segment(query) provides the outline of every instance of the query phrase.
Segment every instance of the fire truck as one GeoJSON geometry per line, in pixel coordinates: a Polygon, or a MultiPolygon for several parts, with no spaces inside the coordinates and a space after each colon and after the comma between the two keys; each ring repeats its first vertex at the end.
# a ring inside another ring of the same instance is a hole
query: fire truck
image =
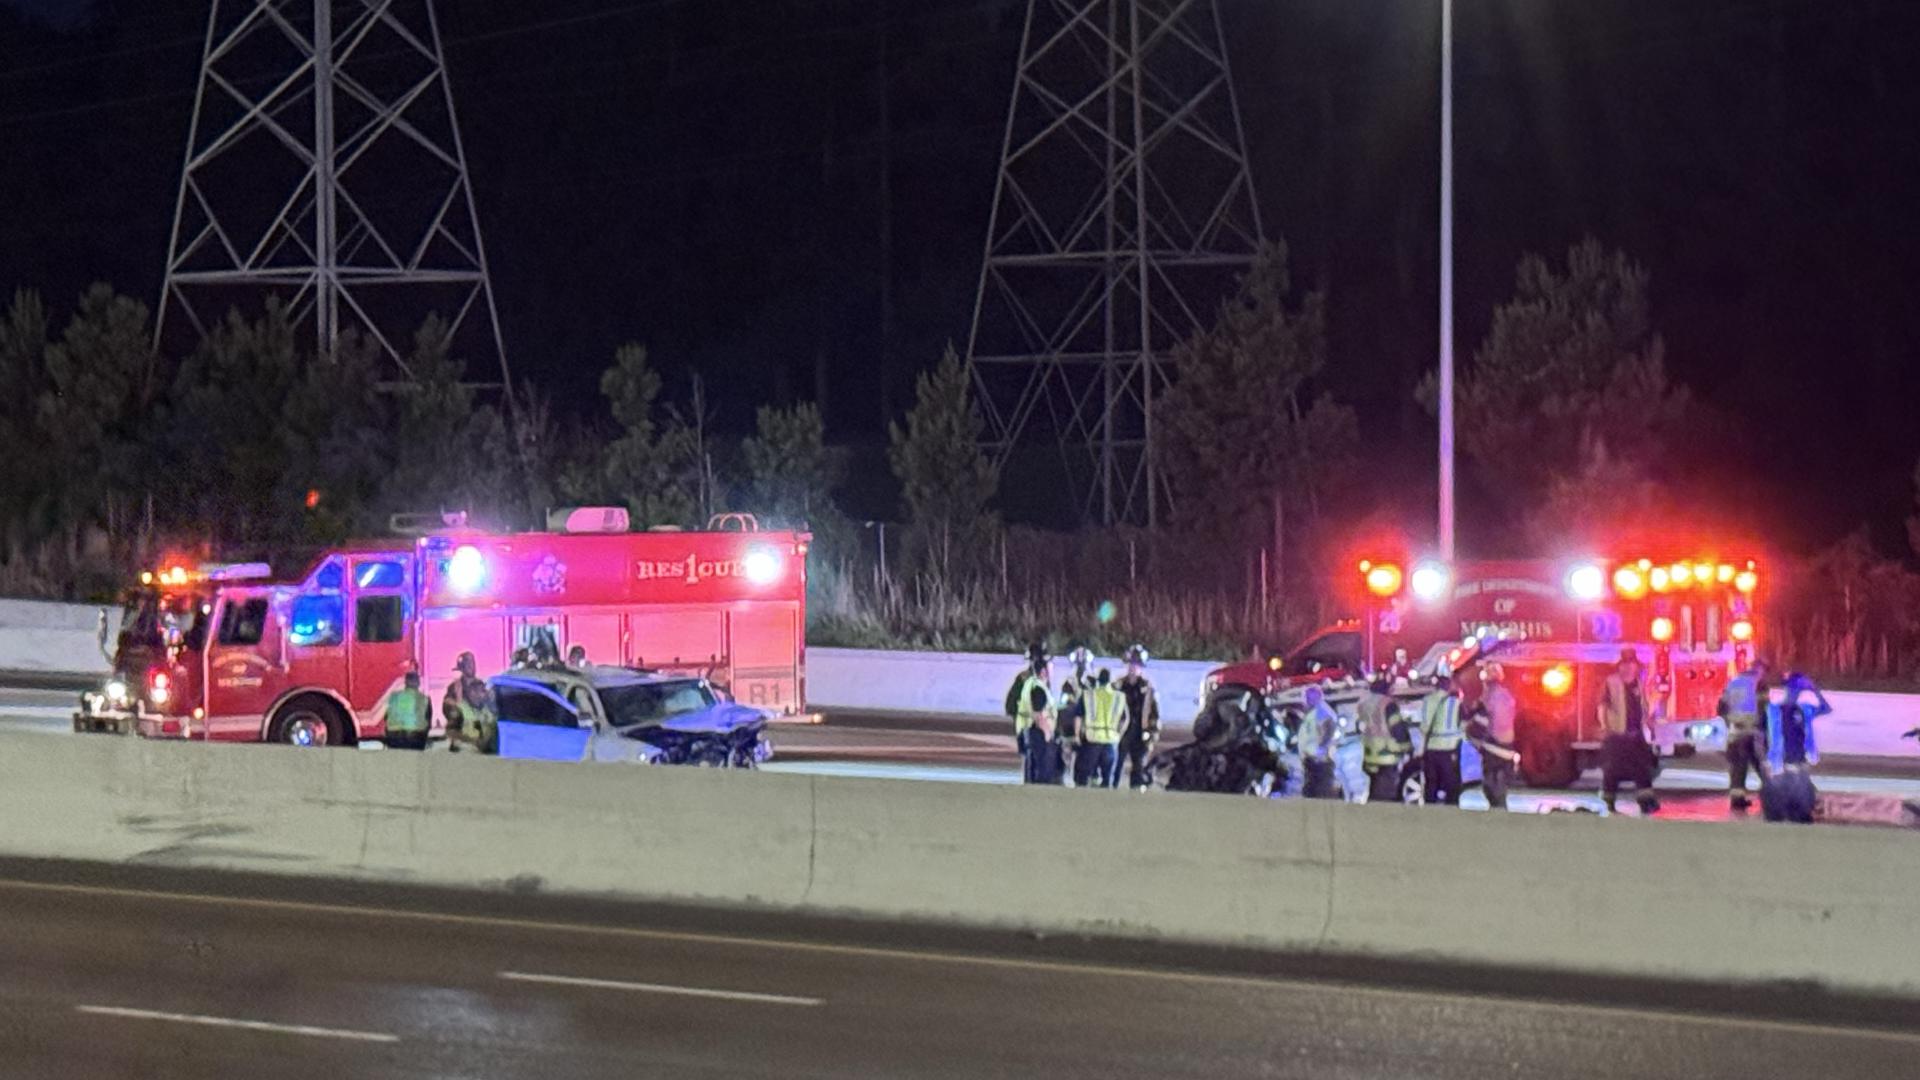
{"type": "Polygon", "coordinates": [[[808,533],[765,530],[748,515],[725,515],[701,531],[629,531],[626,511],[588,508],[554,512],[547,532],[502,534],[470,528],[457,516],[413,536],[349,545],[325,552],[293,577],[277,578],[268,564],[168,564],[145,573],[128,596],[108,682],[84,696],[74,719],[76,731],[134,733],[149,737],[345,745],[383,735],[385,700],[411,670],[434,701],[445,691],[460,653],[472,652],[483,677],[507,668],[516,650],[541,640],[584,649],[589,662],[703,676],[741,703],[792,714],[804,703],[804,606],[808,533]]]}
{"type": "MultiPolygon", "coordinates": [[[[1517,732],[1524,778],[1535,787],[1564,787],[1597,762],[1601,687],[1626,650],[1633,650],[1647,674],[1653,732],[1661,754],[1680,757],[1724,746],[1724,723],[1715,715],[1719,697],[1730,675],[1748,666],[1760,637],[1756,606],[1761,574],[1755,559],[1664,554],[1659,558],[1476,561],[1450,564],[1431,559],[1362,561],[1352,585],[1362,617],[1325,628],[1283,657],[1225,667],[1209,675],[1206,686],[1242,685],[1274,695],[1312,680],[1355,678],[1389,665],[1400,648],[1416,660],[1440,643],[1499,640],[1501,662],[1520,707],[1517,732]]],[[[1477,676],[1462,672],[1463,694],[1478,695],[1477,676]]]]}

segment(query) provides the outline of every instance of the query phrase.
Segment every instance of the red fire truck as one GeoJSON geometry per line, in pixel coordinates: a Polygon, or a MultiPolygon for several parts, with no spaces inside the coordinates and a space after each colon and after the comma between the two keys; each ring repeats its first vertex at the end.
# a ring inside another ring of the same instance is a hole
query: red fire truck
{"type": "MultiPolygon", "coordinates": [[[[1525,779],[1537,787],[1565,787],[1593,763],[1600,740],[1598,713],[1601,685],[1626,648],[1635,651],[1648,675],[1656,741],[1664,755],[1679,756],[1724,745],[1724,728],[1715,711],[1729,674],[1747,666],[1759,639],[1756,599],[1761,577],[1754,559],[1665,554],[1660,558],[1481,561],[1451,565],[1431,560],[1361,561],[1354,584],[1363,617],[1322,630],[1282,659],[1233,665],[1210,674],[1208,685],[1235,683],[1276,693],[1306,679],[1351,677],[1386,666],[1401,647],[1416,661],[1438,642],[1504,638],[1500,658],[1521,708],[1518,733],[1525,779]]],[[[1465,693],[1477,694],[1477,684],[1468,672],[1465,693]]]]}
{"type": "Polygon", "coordinates": [[[557,511],[548,533],[496,534],[453,525],[408,538],[354,544],[324,553],[295,578],[275,579],[267,565],[167,565],[149,573],[129,595],[108,684],[83,696],[75,730],[134,732],[150,737],[283,742],[305,745],[348,744],[383,734],[385,700],[409,670],[421,671],[423,687],[437,702],[461,652],[474,653],[481,676],[504,670],[515,650],[549,634],[563,651],[583,647],[589,662],[704,675],[742,703],[793,714],[804,702],[804,641],[807,533],[763,530],[747,515],[731,515],[700,531],[629,532],[624,510],[557,511]]]}

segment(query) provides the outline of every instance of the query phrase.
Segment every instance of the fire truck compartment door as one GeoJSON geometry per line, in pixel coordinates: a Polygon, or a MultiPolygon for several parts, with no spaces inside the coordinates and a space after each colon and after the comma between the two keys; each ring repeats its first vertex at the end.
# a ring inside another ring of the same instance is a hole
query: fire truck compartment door
{"type": "Polygon", "coordinates": [[[784,709],[797,704],[798,682],[799,613],[796,606],[767,604],[730,612],[729,623],[732,667],[730,689],[736,701],[759,708],[784,709]]]}
{"type": "Polygon", "coordinates": [[[424,686],[435,704],[435,731],[440,728],[438,703],[453,680],[454,663],[462,652],[472,652],[475,657],[478,675],[483,678],[506,669],[509,657],[507,620],[504,616],[462,612],[451,618],[431,618],[422,621],[420,633],[424,686]]]}
{"type": "Polygon", "coordinates": [[[726,655],[725,614],[717,608],[634,611],[627,615],[628,635],[626,661],[631,664],[676,673],[704,675],[710,666],[724,661],[726,655]]]}
{"type": "Polygon", "coordinates": [[[617,663],[623,661],[622,636],[622,616],[617,613],[595,613],[591,614],[570,614],[566,617],[564,647],[568,651],[577,646],[584,649],[589,663],[617,663]]]}

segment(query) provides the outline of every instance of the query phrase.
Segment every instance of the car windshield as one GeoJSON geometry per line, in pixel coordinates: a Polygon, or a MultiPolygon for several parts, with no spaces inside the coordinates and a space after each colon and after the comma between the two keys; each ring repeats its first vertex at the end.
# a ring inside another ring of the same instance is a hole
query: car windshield
{"type": "Polygon", "coordinates": [[[183,593],[166,593],[150,589],[142,589],[130,594],[122,613],[121,646],[157,649],[165,646],[167,630],[177,631],[181,643],[189,649],[198,649],[203,641],[207,608],[211,598],[183,593]]]}
{"type": "Polygon", "coordinates": [[[615,727],[655,724],[708,708],[716,703],[716,696],[703,680],[687,679],[658,682],[599,687],[599,692],[608,714],[608,720],[615,727]]]}

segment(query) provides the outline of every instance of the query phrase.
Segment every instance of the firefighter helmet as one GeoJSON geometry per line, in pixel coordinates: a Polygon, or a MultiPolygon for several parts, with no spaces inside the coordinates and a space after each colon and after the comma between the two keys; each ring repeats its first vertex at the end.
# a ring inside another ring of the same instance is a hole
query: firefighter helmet
{"type": "Polygon", "coordinates": [[[1150,661],[1149,651],[1142,645],[1137,643],[1129,646],[1126,651],[1124,659],[1127,664],[1144,666],[1150,661]]]}

